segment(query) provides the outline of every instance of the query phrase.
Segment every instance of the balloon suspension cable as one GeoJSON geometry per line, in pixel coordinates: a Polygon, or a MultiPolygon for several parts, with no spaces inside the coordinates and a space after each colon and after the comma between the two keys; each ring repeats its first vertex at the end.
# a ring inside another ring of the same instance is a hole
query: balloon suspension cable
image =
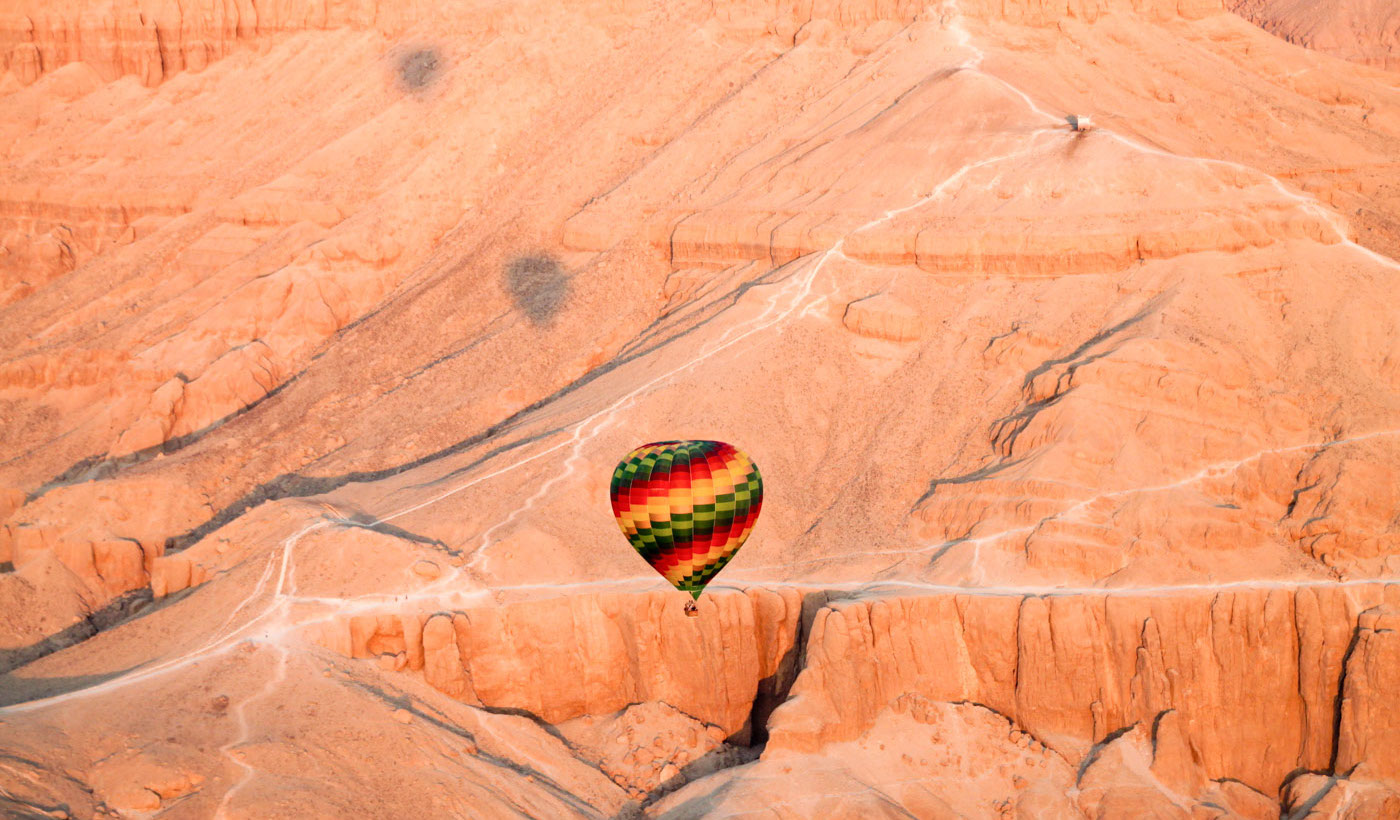
{"type": "Polygon", "coordinates": [[[699,613],[697,603],[693,600],[686,602],[684,610],[687,617],[698,617],[699,613]]]}

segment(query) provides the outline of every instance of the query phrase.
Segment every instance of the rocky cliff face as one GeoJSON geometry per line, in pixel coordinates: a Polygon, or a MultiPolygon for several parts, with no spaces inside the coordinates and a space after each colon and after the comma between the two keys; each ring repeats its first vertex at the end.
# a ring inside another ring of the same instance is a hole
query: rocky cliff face
{"type": "Polygon", "coordinates": [[[15,816],[724,816],[761,811],[792,817],[1373,817],[1397,805],[1393,623],[1400,558],[1400,347],[1395,339],[1400,98],[1376,70],[1302,52],[1209,3],[1112,1],[961,3],[592,3],[6,5],[0,79],[0,544],[0,806],[15,816]],[[678,436],[733,440],[757,459],[769,489],[758,530],[690,620],[616,533],[605,495],[615,458],[639,442],[678,436]],[[1094,130],[1070,131],[1067,115],[1091,115],[1094,130]]]}
{"type": "MultiPolygon", "coordinates": [[[[1002,590],[907,594],[853,599],[812,591],[722,593],[707,597],[702,619],[689,621],[661,595],[595,595],[436,614],[360,615],[318,626],[320,641],[348,657],[381,659],[381,668],[415,675],[452,698],[488,709],[527,712],[571,732],[585,716],[623,715],[636,703],[683,704],[670,719],[739,747],[767,739],[756,766],[732,777],[720,807],[757,807],[771,797],[763,783],[777,767],[856,745],[821,777],[852,776],[895,752],[875,746],[884,738],[916,777],[935,776],[926,758],[958,745],[947,722],[973,722],[961,729],[1030,756],[1028,774],[1013,775],[978,796],[977,814],[1003,803],[1022,812],[1048,798],[1045,787],[1027,792],[1026,780],[1044,780],[1041,759],[1051,763],[1057,789],[1080,797],[1060,803],[1065,817],[1114,811],[1200,812],[1211,806],[1241,816],[1275,816],[1316,795],[1316,790],[1280,798],[1301,772],[1345,772],[1364,780],[1393,781],[1392,712],[1379,695],[1395,684],[1389,635],[1400,586],[1319,584],[1258,589],[1177,588],[1149,592],[1055,591],[1038,594],[1002,590]],[[930,740],[909,722],[944,727],[930,740]]],[[[668,742],[613,765],[613,774],[629,785],[673,765],[652,791],[667,792],[691,780],[706,793],[715,785],[686,772],[686,746],[668,735],[668,742]]]]}
{"type": "Polygon", "coordinates": [[[688,716],[723,731],[722,736],[749,746],[754,708],[760,697],[782,699],[796,674],[804,596],[795,591],[750,590],[747,594],[706,597],[705,618],[687,620],[667,594],[586,596],[438,614],[360,615],[317,628],[319,641],[350,658],[385,658],[384,665],[422,671],[425,682],[453,697],[475,705],[528,712],[554,725],[588,715],[617,714],[633,704],[652,702],[675,704],[688,716]]]}

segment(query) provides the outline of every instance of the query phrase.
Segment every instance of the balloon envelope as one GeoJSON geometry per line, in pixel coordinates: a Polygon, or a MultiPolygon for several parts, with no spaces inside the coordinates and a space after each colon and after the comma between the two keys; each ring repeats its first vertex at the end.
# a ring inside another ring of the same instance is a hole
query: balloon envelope
{"type": "Polygon", "coordinates": [[[613,511],[622,532],[641,556],[674,586],[698,598],[707,583],[727,564],[751,533],[762,505],[763,487],[758,468],[746,454],[731,445],[718,441],[689,440],[656,442],[635,449],[620,461],[611,480],[610,494],[613,511]]]}

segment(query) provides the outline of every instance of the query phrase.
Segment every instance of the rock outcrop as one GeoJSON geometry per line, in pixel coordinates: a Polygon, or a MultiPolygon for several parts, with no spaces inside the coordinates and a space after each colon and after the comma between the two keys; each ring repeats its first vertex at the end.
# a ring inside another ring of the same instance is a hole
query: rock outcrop
{"type": "Polygon", "coordinates": [[[352,658],[403,655],[408,670],[420,670],[428,683],[452,697],[487,708],[521,710],[551,723],[620,712],[635,703],[658,702],[675,705],[704,726],[718,727],[726,738],[747,746],[756,714],[761,721],[782,698],[796,673],[804,595],[791,589],[780,593],[754,589],[744,594],[721,594],[703,597],[700,619],[685,618],[674,596],[657,593],[646,595],[599,595],[467,610],[449,614],[359,615],[316,628],[317,641],[352,658]]]}
{"type": "MultiPolygon", "coordinates": [[[[791,700],[773,715],[770,746],[809,752],[858,737],[902,693],[914,692],[937,701],[979,703],[1002,714],[1077,765],[1093,754],[1094,746],[1131,726],[1149,726],[1170,713],[1174,731],[1184,732],[1194,761],[1207,780],[1236,779],[1266,794],[1276,794],[1291,771],[1331,769],[1334,738],[1342,749],[1362,746],[1385,731],[1384,721],[1347,719],[1367,706],[1360,701],[1347,710],[1348,699],[1372,691],[1387,649],[1373,626],[1383,618],[1375,609],[1392,607],[1397,587],[1377,585],[1350,589],[1306,588],[1140,597],[1122,594],[1035,597],[941,596],[836,605],[817,614],[806,653],[806,667],[793,688],[791,700]],[[1363,684],[1352,694],[1352,675],[1362,668],[1363,684]],[[1336,724],[1339,697],[1343,705],[1342,724],[1336,724]]],[[[1394,760],[1395,749],[1377,755],[1378,759],[1394,760]]]]}
{"type": "Polygon", "coordinates": [[[849,303],[846,307],[842,321],[848,329],[859,335],[896,342],[906,342],[918,340],[923,333],[918,312],[889,294],[877,294],[849,303]]]}
{"type": "Polygon", "coordinates": [[[1392,595],[1383,605],[1361,613],[1345,658],[1343,687],[1337,699],[1340,705],[1340,720],[1337,731],[1334,771],[1352,773],[1362,778],[1395,782],[1400,759],[1388,749],[1389,739],[1400,736],[1396,713],[1390,702],[1380,702],[1376,684],[1394,674],[1400,648],[1400,615],[1392,595]]]}
{"type": "Polygon", "coordinates": [[[88,483],[52,491],[0,524],[0,555],[20,569],[42,558],[53,557],[72,575],[75,582],[85,585],[98,608],[125,592],[152,587],[162,596],[200,582],[205,575],[197,565],[192,571],[188,556],[166,556],[166,533],[173,522],[198,522],[210,512],[186,493],[172,492],[160,482],[131,482],[118,487],[88,483]]]}
{"type": "MultiPolygon", "coordinates": [[[[827,603],[807,595],[809,625],[802,618],[803,595],[757,589],[705,597],[701,619],[682,619],[673,595],[596,595],[432,615],[360,616],[320,628],[319,640],[354,658],[401,655],[429,684],[452,697],[489,708],[522,710],[554,724],[619,713],[638,703],[664,703],[742,746],[758,730],[766,737],[765,762],[865,742],[890,713],[921,715],[966,703],[999,716],[1026,743],[1077,772],[1081,808],[1096,817],[1159,801],[1170,816],[1176,794],[1195,802],[1226,800],[1254,813],[1273,805],[1296,771],[1335,771],[1378,780],[1394,778],[1396,709],[1382,694],[1394,686],[1390,622],[1400,586],[1376,584],[1346,588],[1325,586],[1151,593],[1114,592],[1036,595],[949,593],[827,603]],[[754,710],[765,687],[783,703],[769,716],[754,710]],[[1147,780],[1125,787],[1120,772],[1135,771],[1147,780]],[[523,643],[523,634],[554,636],[523,643]]],[[[673,744],[665,739],[644,763],[659,761],[643,792],[658,789],[673,744]]]]}

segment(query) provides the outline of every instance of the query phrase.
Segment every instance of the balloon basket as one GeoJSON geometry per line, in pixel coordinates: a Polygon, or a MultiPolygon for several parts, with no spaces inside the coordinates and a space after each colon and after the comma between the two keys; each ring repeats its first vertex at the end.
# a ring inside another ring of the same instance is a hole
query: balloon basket
{"type": "Polygon", "coordinates": [[[693,618],[699,616],[698,606],[694,600],[686,602],[684,610],[686,616],[693,618]]]}

